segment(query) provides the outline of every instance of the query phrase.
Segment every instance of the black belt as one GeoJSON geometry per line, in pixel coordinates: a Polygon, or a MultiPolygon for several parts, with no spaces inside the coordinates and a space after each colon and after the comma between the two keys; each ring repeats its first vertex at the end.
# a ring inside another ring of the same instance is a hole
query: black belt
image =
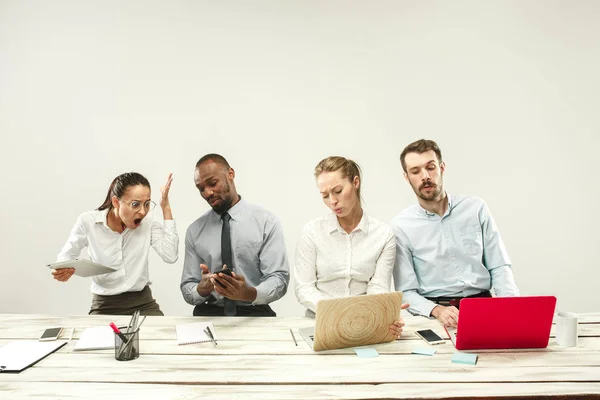
{"type": "Polygon", "coordinates": [[[426,297],[427,299],[436,303],[443,306],[453,306],[459,309],[460,301],[464,298],[487,298],[492,297],[490,291],[484,291],[474,295],[463,297],[426,297]]]}

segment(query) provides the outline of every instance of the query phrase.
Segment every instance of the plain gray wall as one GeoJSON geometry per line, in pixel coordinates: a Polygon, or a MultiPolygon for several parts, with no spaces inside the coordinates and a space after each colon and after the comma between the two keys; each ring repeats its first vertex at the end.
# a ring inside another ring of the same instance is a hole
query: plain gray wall
{"type": "MultiPolygon", "coordinates": [[[[600,94],[600,1],[169,1],[40,1],[0,0],[0,129],[3,151],[0,160],[2,260],[0,286],[0,312],[71,314],[86,314],[90,305],[89,279],[75,277],[65,284],[53,281],[45,264],[54,261],[78,215],[99,206],[113,177],[134,169],[151,179],[154,200],[169,171],[174,173],[171,201],[180,236],[180,261],[174,265],[164,264],[152,251],[150,265],[154,294],[167,315],[191,315],[192,307],[184,302],[179,289],[186,227],[208,208],[192,184],[196,159],[209,152],[222,153],[236,170],[238,190],[245,198],[274,212],[283,223],[292,268],[295,245],[304,222],[327,213],[314,183],[313,168],[324,156],[341,155],[355,159],[364,169],[363,192],[366,212],[386,222],[416,199],[403,179],[398,157],[405,144],[422,137],[438,140],[448,165],[445,180],[448,192],[478,195],[488,202],[512,258],[515,277],[523,295],[554,294],[559,298],[558,310],[598,311],[599,251],[599,186],[597,158],[600,94]]],[[[273,306],[280,316],[302,315],[291,285],[287,295],[273,306]]]]}

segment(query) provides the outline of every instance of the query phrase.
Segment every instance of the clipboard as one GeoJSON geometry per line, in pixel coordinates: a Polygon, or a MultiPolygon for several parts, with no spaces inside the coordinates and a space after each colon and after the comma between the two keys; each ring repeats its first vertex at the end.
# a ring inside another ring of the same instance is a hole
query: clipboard
{"type": "Polygon", "coordinates": [[[23,340],[21,341],[12,341],[0,348],[0,373],[18,373],[28,368],[64,346],[69,342],[65,341],[44,341],[23,340]]]}
{"type": "Polygon", "coordinates": [[[46,265],[50,268],[55,269],[74,268],[75,270],[74,274],[83,277],[87,277],[105,274],[116,271],[117,269],[88,260],[84,259],[77,259],[73,260],[53,263],[46,265]]]}

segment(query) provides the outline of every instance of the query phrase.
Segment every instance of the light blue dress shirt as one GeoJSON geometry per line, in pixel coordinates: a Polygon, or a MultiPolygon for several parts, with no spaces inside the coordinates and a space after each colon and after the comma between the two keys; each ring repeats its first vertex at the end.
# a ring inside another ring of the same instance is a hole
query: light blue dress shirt
{"type": "MultiPolygon", "coordinates": [[[[230,223],[232,251],[235,273],[244,276],[248,284],[256,288],[257,295],[252,305],[268,304],[282,297],[286,293],[289,280],[289,267],[282,228],[277,218],[267,210],[241,200],[227,211],[231,217],[230,223]]],[[[202,276],[200,264],[206,264],[212,274],[222,269],[221,244],[222,217],[211,209],[190,225],[187,230],[185,244],[185,259],[180,288],[187,303],[194,305],[203,303],[209,298],[198,295],[197,288],[202,276]]],[[[223,297],[214,291],[210,294],[216,299],[216,305],[223,305],[223,297]]],[[[248,302],[236,301],[238,306],[250,305],[248,302]]]]}
{"type": "Polygon", "coordinates": [[[411,304],[409,311],[414,314],[429,316],[436,304],[424,297],[466,297],[493,288],[495,295],[501,297],[518,296],[519,292],[513,277],[510,260],[495,223],[484,201],[476,197],[460,195],[448,195],[448,208],[443,217],[425,210],[418,203],[408,208],[393,219],[391,223],[396,239],[396,258],[394,268],[395,289],[404,293],[403,302],[411,304]]]}

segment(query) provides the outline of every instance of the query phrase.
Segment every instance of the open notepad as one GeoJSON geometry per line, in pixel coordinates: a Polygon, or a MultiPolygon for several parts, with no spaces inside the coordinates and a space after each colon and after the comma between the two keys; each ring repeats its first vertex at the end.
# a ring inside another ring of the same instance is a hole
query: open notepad
{"type": "Polygon", "coordinates": [[[216,337],[216,334],[212,322],[195,322],[192,323],[176,325],[176,330],[178,345],[192,344],[195,343],[210,342],[211,338],[203,331],[208,327],[216,337]]]}
{"type": "Polygon", "coordinates": [[[39,341],[25,340],[23,341],[12,341],[0,348],[0,372],[19,372],[36,363],[67,344],[67,341],[39,341]]]}
{"type": "Polygon", "coordinates": [[[94,327],[86,328],[82,333],[74,349],[75,351],[88,350],[114,349],[115,343],[114,334],[110,326],[98,326],[94,327]]]}

